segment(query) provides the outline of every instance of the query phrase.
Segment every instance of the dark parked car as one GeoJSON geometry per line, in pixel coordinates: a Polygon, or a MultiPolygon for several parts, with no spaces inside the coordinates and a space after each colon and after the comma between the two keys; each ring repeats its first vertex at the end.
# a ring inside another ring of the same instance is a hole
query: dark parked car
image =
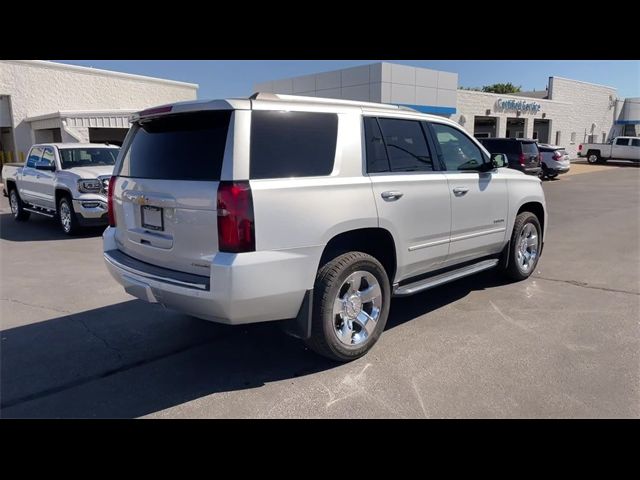
{"type": "Polygon", "coordinates": [[[541,159],[536,140],[528,139],[504,138],[480,138],[479,140],[491,154],[499,153],[507,155],[509,163],[509,168],[519,170],[531,175],[541,175],[541,159]]]}

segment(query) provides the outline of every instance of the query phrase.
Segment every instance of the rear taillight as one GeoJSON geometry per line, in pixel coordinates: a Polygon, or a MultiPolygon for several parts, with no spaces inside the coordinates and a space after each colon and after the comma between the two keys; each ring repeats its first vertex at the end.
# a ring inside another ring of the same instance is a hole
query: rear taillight
{"type": "Polygon", "coordinates": [[[553,156],[555,160],[561,160],[563,156],[559,151],[555,151],[553,156]]]}
{"type": "Polygon", "coordinates": [[[233,253],[250,252],[255,250],[254,215],[251,189],[248,181],[233,182],[229,181],[221,181],[218,188],[217,199],[217,220],[219,251],[233,253]]]}
{"type": "Polygon", "coordinates": [[[581,143],[578,148],[579,151],[581,151],[583,146],[581,143]]]}
{"type": "Polygon", "coordinates": [[[108,188],[107,202],[108,214],[108,221],[110,227],[116,227],[116,221],[113,202],[113,198],[114,192],[117,176],[112,176],[109,181],[108,188]]]}
{"type": "Polygon", "coordinates": [[[519,156],[519,161],[520,165],[524,166],[526,158],[524,153],[521,153],[519,156]]]}

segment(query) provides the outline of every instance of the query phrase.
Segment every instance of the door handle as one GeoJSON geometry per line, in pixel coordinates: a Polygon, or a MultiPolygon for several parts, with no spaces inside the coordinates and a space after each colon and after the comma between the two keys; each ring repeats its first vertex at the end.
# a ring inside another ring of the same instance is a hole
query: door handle
{"type": "Polygon", "coordinates": [[[403,193],[398,191],[386,191],[381,193],[381,197],[384,199],[389,201],[393,201],[397,200],[403,196],[403,193]]]}
{"type": "Polygon", "coordinates": [[[465,195],[468,191],[469,189],[465,187],[456,187],[454,188],[453,189],[453,193],[457,196],[461,196],[465,195]]]}

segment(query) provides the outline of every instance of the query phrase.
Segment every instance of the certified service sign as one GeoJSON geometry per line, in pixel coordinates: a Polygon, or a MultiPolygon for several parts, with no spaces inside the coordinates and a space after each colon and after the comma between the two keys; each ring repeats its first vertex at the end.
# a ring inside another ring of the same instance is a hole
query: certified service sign
{"type": "Polygon", "coordinates": [[[521,111],[527,113],[532,113],[536,114],[541,109],[541,105],[536,102],[527,102],[522,100],[508,99],[509,100],[502,99],[498,99],[496,103],[496,110],[502,110],[521,111]]]}

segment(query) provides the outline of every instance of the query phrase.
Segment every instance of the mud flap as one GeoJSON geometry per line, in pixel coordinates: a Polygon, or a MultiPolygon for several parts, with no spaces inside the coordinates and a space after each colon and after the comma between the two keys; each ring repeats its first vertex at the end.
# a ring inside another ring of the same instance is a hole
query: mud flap
{"type": "Polygon", "coordinates": [[[284,332],[296,338],[305,340],[311,337],[312,312],[313,294],[313,289],[306,291],[299,311],[296,317],[291,319],[280,321],[279,323],[284,332]]]}

